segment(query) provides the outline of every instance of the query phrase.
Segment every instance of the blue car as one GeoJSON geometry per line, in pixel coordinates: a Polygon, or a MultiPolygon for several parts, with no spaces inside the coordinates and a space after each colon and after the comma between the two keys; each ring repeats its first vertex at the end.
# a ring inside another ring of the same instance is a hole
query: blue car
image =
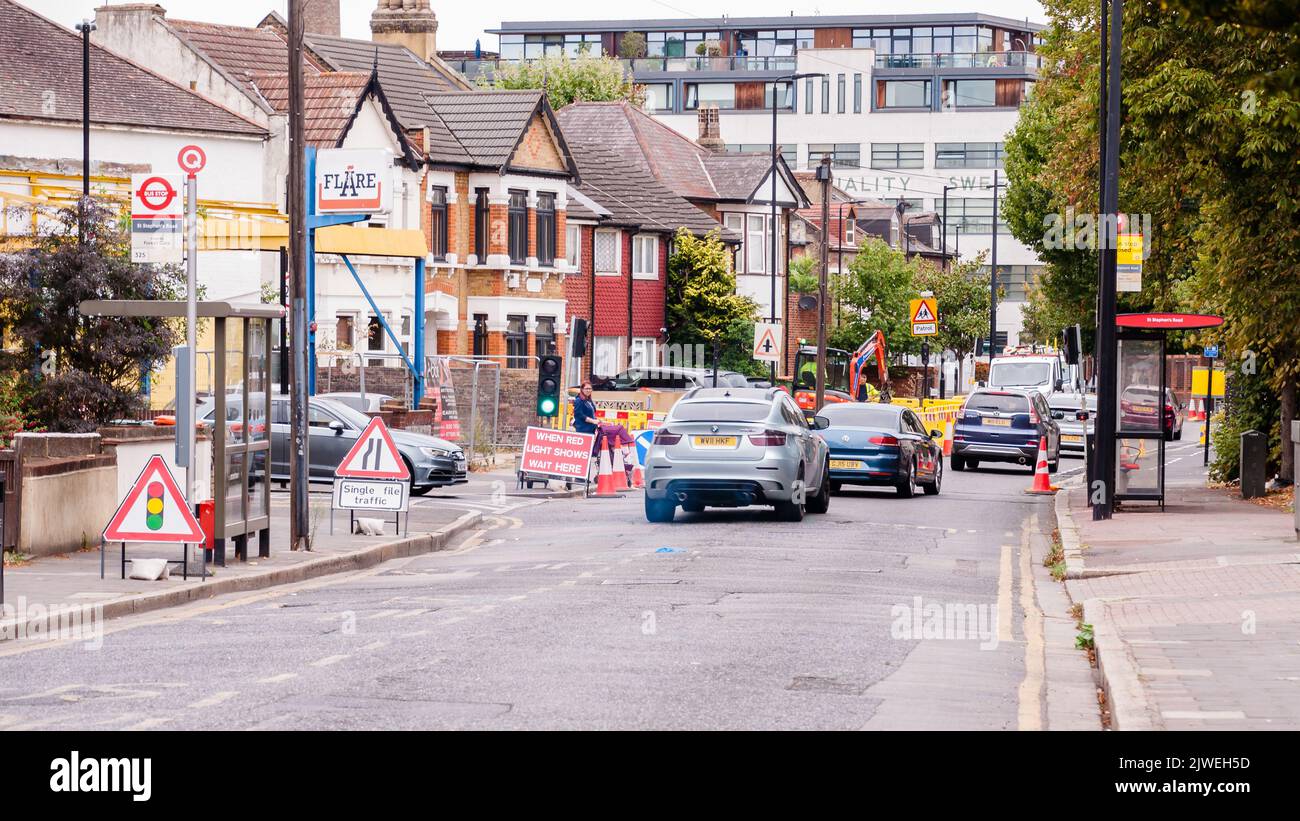
{"type": "Polygon", "coordinates": [[[904,498],[916,495],[920,487],[928,496],[940,493],[943,472],[942,431],[928,431],[914,412],[904,407],[877,403],[844,402],[825,405],[817,415],[826,420],[826,426],[817,432],[829,445],[831,492],[838,493],[844,485],[891,486],[904,498]]]}
{"type": "Polygon", "coordinates": [[[1042,394],[1036,390],[996,389],[980,389],[970,394],[958,415],[954,430],[951,458],[952,470],[976,469],[981,462],[1003,462],[1028,466],[1032,472],[1035,468],[1040,441],[1045,439],[1049,472],[1056,473],[1060,456],[1060,428],[1056,420],[1065,418],[1063,412],[1051,410],[1042,394]]]}

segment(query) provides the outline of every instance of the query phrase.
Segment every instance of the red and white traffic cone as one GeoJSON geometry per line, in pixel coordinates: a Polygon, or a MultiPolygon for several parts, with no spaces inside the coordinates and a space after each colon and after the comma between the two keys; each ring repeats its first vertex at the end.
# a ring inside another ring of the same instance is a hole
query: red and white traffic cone
{"type": "Polygon", "coordinates": [[[611,468],[613,475],[614,491],[625,491],[629,489],[629,485],[624,456],[624,453],[621,447],[615,447],[610,449],[611,455],[611,468]]]}
{"type": "Polygon", "coordinates": [[[1026,494],[1045,495],[1053,494],[1060,489],[1050,484],[1049,469],[1047,459],[1047,451],[1046,436],[1041,436],[1036,463],[1034,480],[1031,488],[1025,490],[1026,494]]]}
{"type": "Polygon", "coordinates": [[[599,449],[598,464],[599,464],[596,491],[592,496],[599,498],[610,498],[618,496],[613,472],[611,455],[609,449],[603,447],[599,449]]]}
{"type": "Polygon", "coordinates": [[[631,467],[632,482],[631,483],[633,488],[640,489],[645,487],[644,477],[641,466],[634,453],[630,461],[631,467]]]}
{"type": "Polygon", "coordinates": [[[954,430],[954,424],[952,419],[948,419],[945,423],[942,447],[942,452],[944,456],[951,456],[952,450],[954,430]]]}

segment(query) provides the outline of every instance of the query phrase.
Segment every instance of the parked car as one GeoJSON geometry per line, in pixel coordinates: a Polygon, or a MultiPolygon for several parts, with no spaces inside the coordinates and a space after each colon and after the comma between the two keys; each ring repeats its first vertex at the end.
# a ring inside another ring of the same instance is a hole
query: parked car
{"type": "MultiPolygon", "coordinates": [[[[645,460],[645,512],[649,522],[672,522],[678,505],[688,512],[701,512],[707,507],[773,506],[782,520],[799,522],[807,512],[826,513],[830,498],[829,449],[822,438],[814,434],[789,394],[777,388],[695,388],[680,398],[651,442],[645,460]]],[[[818,418],[817,425],[824,426],[827,420],[818,418]]]]}
{"type": "Polygon", "coordinates": [[[1064,393],[1051,395],[1048,400],[1050,409],[1054,412],[1060,412],[1064,416],[1057,421],[1060,433],[1060,450],[1062,455],[1073,456],[1084,456],[1086,452],[1086,437],[1094,432],[1097,398],[1095,394],[1073,394],[1064,393]],[[1087,415],[1086,422],[1077,417],[1081,412],[1087,415]]]}
{"type": "Polygon", "coordinates": [[[829,446],[831,491],[838,494],[844,484],[894,486],[902,497],[913,497],[921,487],[929,496],[940,493],[943,470],[943,431],[927,431],[913,410],[891,404],[850,402],[830,404],[822,409],[820,416],[828,420],[830,426],[816,432],[829,446]]]}
{"type": "Polygon", "coordinates": [[[1121,429],[1154,431],[1159,425],[1166,441],[1181,440],[1186,409],[1169,388],[1165,388],[1163,402],[1159,401],[1160,386],[1142,385],[1129,385],[1120,394],[1121,429]]]}
{"type": "MultiPolygon", "coordinates": [[[[686,390],[703,387],[715,387],[713,369],[664,366],[642,368],[634,368],[611,378],[598,389],[605,390],[638,390],[642,388],[650,388],[666,390],[686,390]]],[[[751,384],[744,375],[733,371],[719,370],[716,387],[748,388],[751,384]]]]}
{"type": "Polygon", "coordinates": [[[396,399],[391,394],[373,393],[368,391],[364,395],[358,392],[335,392],[318,395],[323,398],[340,402],[363,413],[371,414],[378,413],[381,409],[384,403],[396,399]]]}
{"type": "Polygon", "coordinates": [[[983,388],[973,392],[964,403],[954,428],[951,461],[952,470],[962,471],[967,467],[977,468],[981,461],[1017,463],[1035,469],[1040,439],[1046,436],[1049,471],[1056,472],[1060,455],[1060,433],[1057,421],[1065,414],[1051,411],[1043,395],[1037,390],[999,390],[983,388]]]}
{"type": "MultiPolygon", "coordinates": [[[[370,422],[370,417],[340,402],[317,396],[309,400],[309,476],[311,482],[332,482],[335,471],[370,422]]],[[[467,482],[467,463],[463,449],[457,444],[436,437],[395,429],[390,434],[411,475],[411,495],[424,495],[433,489],[467,482]]],[[[289,397],[276,395],[272,397],[271,480],[289,479],[288,453],[289,429],[289,397]]],[[[234,438],[242,437],[243,404],[237,397],[227,398],[226,417],[234,438]]],[[[258,412],[263,406],[264,394],[250,394],[250,426],[255,436],[266,427],[258,412]]],[[[209,400],[198,409],[197,416],[201,423],[212,424],[216,412],[214,400],[209,400]]]]}

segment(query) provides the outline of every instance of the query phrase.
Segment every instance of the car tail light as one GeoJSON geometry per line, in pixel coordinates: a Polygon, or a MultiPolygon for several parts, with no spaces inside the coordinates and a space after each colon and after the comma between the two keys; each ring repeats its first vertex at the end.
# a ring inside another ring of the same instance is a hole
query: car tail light
{"type": "Polygon", "coordinates": [[[753,445],[757,446],[774,447],[784,446],[786,442],[786,434],[781,431],[768,429],[759,434],[755,434],[748,437],[753,445]]]}
{"type": "Polygon", "coordinates": [[[674,445],[680,442],[682,434],[678,433],[674,433],[666,429],[660,429],[655,434],[653,438],[653,444],[662,445],[674,445]]]}
{"type": "Polygon", "coordinates": [[[897,447],[899,444],[899,440],[895,437],[891,435],[878,435],[870,438],[869,441],[872,444],[887,447],[897,447]]]}
{"type": "Polygon", "coordinates": [[[1040,420],[1037,412],[1031,409],[1029,413],[1029,421],[1030,425],[1035,426],[1039,425],[1040,420]]]}

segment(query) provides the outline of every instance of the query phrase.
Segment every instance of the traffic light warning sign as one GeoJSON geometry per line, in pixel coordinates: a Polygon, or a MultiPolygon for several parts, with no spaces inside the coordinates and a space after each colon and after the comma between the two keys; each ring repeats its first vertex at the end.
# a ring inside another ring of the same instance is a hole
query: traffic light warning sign
{"type": "Polygon", "coordinates": [[[162,457],[154,454],[150,459],[130,489],[102,535],[106,541],[128,542],[199,543],[205,541],[202,529],[191,511],[180,489],[162,457]]]}
{"type": "Polygon", "coordinates": [[[410,480],[410,473],[393,440],[390,432],[381,417],[375,416],[335,471],[336,477],[379,479],[410,480]]]}

